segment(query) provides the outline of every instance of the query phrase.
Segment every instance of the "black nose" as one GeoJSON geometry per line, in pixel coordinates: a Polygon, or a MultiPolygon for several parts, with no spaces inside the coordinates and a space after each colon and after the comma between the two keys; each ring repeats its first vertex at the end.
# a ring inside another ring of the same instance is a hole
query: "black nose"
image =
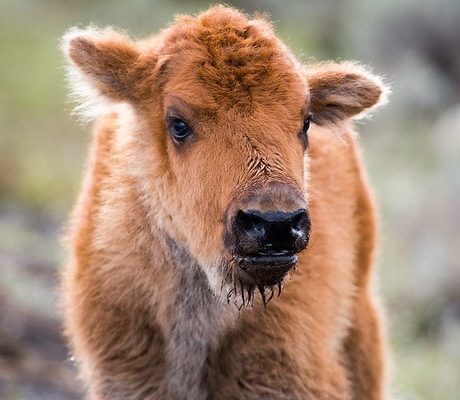
{"type": "Polygon", "coordinates": [[[255,210],[238,211],[235,222],[235,231],[237,252],[240,254],[250,254],[263,253],[276,255],[277,254],[291,254],[299,252],[305,248],[308,243],[308,239],[310,227],[310,221],[307,213],[305,209],[299,209],[293,212],[276,211],[262,212],[255,210]]]}

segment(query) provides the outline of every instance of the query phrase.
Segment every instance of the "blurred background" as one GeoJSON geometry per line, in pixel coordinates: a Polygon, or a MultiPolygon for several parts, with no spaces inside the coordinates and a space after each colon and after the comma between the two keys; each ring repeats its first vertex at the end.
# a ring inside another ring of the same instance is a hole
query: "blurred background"
{"type": "MultiPolygon", "coordinates": [[[[379,284],[387,311],[391,359],[391,376],[389,391],[394,398],[408,400],[430,399],[459,400],[460,387],[460,2],[456,0],[390,0],[380,1],[352,0],[292,1],[266,0],[226,1],[249,12],[263,11],[271,16],[282,39],[303,59],[355,59],[372,66],[393,88],[390,104],[358,127],[370,177],[379,203],[381,240],[378,262],[379,284]]],[[[61,339],[56,289],[57,279],[64,255],[59,243],[59,235],[77,193],[89,138],[89,126],[83,127],[70,115],[71,105],[67,102],[61,56],[57,40],[70,26],[90,24],[113,25],[128,29],[137,37],[155,32],[170,22],[176,13],[195,13],[208,7],[208,1],[175,1],[133,0],[117,4],[107,0],[67,0],[13,1],[0,0],[0,398],[8,400],[25,399],[80,399],[81,391],[71,359],[61,339]]]]}

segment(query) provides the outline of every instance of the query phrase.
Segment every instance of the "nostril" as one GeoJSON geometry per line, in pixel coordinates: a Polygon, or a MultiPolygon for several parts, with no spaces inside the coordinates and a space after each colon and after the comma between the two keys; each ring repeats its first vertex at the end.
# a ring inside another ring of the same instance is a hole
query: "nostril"
{"type": "Polygon", "coordinates": [[[254,233],[255,234],[260,237],[264,236],[266,232],[265,233],[265,228],[259,223],[253,223],[252,228],[251,228],[254,233]]]}
{"type": "Polygon", "coordinates": [[[294,241],[294,245],[297,251],[303,250],[307,245],[309,240],[310,222],[308,215],[305,209],[299,209],[295,214],[292,219],[291,232],[292,237],[294,241]]]}
{"type": "Polygon", "coordinates": [[[265,224],[265,220],[251,211],[247,212],[240,210],[237,215],[237,222],[244,231],[251,234],[254,238],[261,238],[265,236],[266,232],[264,224],[265,224]]]}
{"type": "Polygon", "coordinates": [[[304,234],[306,229],[308,229],[308,219],[307,214],[305,209],[300,209],[293,215],[292,220],[292,231],[296,233],[303,234],[304,234]]]}

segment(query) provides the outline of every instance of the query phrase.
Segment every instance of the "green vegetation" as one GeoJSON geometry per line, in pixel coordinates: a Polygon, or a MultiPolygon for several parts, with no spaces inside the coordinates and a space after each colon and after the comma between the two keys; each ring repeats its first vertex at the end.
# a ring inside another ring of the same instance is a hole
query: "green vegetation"
{"type": "MultiPolygon", "coordinates": [[[[271,15],[282,38],[304,59],[356,59],[373,66],[376,72],[385,75],[393,90],[390,105],[364,124],[358,124],[370,177],[380,206],[381,222],[381,245],[378,261],[380,284],[387,310],[392,357],[390,394],[401,400],[456,400],[460,391],[460,219],[460,134],[460,56],[458,51],[460,4],[457,0],[438,1],[394,0],[375,2],[360,0],[288,1],[226,1],[249,12],[263,11],[271,15]]],[[[74,25],[98,24],[120,26],[139,36],[156,31],[167,24],[176,12],[196,12],[209,6],[206,1],[159,1],[135,0],[123,3],[96,1],[0,1],[0,381],[0,397],[8,399],[77,399],[79,390],[62,344],[52,344],[60,338],[55,290],[58,270],[65,257],[57,238],[77,192],[89,136],[89,126],[82,127],[69,113],[72,107],[66,99],[64,72],[58,42],[64,31],[74,25]]]]}

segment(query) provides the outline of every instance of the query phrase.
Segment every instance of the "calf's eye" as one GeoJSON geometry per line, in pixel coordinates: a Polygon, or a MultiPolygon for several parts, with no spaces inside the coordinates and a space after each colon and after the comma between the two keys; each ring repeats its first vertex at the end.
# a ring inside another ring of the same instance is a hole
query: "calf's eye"
{"type": "Polygon", "coordinates": [[[173,117],[168,120],[168,126],[170,133],[175,141],[180,143],[184,141],[185,141],[185,139],[191,135],[192,131],[188,124],[181,119],[176,117],[173,117]]]}
{"type": "Polygon", "coordinates": [[[306,134],[310,126],[311,119],[311,115],[310,115],[305,118],[302,130],[303,134],[306,134]]]}
{"type": "Polygon", "coordinates": [[[305,117],[300,135],[303,144],[306,149],[308,146],[308,131],[310,126],[311,120],[312,115],[307,115],[309,116],[305,117]]]}

